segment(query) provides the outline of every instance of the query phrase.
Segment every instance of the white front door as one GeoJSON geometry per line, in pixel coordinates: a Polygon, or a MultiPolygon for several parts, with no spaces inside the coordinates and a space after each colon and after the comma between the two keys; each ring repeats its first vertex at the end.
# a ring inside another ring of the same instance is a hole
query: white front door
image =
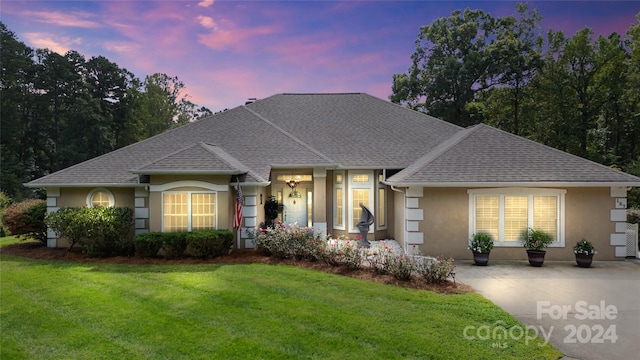
{"type": "Polygon", "coordinates": [[[303,187],[299,186],[295,189],[300,195],[300,197],[291,197],[290,194],[294,191],[287,187],[283,188],[283,202],[284,206],[282,215],[284,224],[287,225],[296,223],[301,227],[305,227],[308,225],[307,214],[307,189],[303,187]]]}

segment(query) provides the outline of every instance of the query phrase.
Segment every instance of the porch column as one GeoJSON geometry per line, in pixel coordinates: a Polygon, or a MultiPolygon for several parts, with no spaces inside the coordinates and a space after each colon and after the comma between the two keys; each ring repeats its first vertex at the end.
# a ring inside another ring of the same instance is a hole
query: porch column
{"type": "Polygon", "coordinates": [[[327,188],[327,173],[325,168],[313,168],[313,226],[316,231],[320,231],[320,236],[324,238],[327,234],[327,216],[326,218],[327,211],[326,207],[327,201],[326,186],[327,188]]]}

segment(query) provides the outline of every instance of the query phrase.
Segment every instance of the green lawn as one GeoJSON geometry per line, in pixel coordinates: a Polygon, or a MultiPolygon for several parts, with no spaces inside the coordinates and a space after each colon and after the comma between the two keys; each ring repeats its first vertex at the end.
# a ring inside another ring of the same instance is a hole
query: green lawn
{"type": "Polygon", "coordinates": [[[331,359],[557,359],[562,355],[548,345],[540,346],[541,341],[509,340],[497,346],[490,340],[466,340],[464,334],[465,326],[492,326],[502,320],[506,327],[523,325],[478,294],[448,295],[384,285],[295,267],[260,264],[144,265],[81,264],[68,262],[35,260],[0,254],[0,359],[331,359]]]}

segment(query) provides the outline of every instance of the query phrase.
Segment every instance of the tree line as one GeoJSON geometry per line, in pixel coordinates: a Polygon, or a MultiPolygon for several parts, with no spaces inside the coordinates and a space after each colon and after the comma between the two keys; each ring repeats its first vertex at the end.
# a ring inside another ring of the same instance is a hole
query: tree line
{"type": "Polygon", "coordinates": [[[63,55],[46,49],[33,49],[18,40],[15,34],[0,21],[0,157],[0,190],[13,199],[18,200],[36,195],[21,184],[31,180],[114,150],[211,114],[210,110],[190,102],[184,91],[184,85],[178,78],[158,73],[147,76],[142,82],[130,72],[102,56],[92,57],[88,60],[76,51],[72,50],[63,55]]]}
{"type": "MultiPolygon", "coordinates": [[[[556,148],[640,176],[640,14],[625,34],[612,34],[595,38],[592,30],[586,27],[570,37],[559,31],[549,30],[545,32],[540,30],[541,17],[536,9],[530,9],[527,4],[516,4],[515,16],[495,17],[481,10],[456,10],[448,17],[438,19],[420,29],[410,67],[406,73],[394,74],[391,101],[462,126],[484,123],[556,148]]],[[[637,191],[633,200],[634,204],[640,204],[640,196],[637,191]]]]}

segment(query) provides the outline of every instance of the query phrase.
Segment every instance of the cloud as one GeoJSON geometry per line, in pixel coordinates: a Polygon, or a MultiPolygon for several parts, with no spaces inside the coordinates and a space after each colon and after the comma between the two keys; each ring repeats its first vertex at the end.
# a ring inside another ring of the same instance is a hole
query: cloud
{"type": "Polygon", "coordinates": [[[28,43],[32,46],[40,49],[45,48],[60,54],[63,55],[70,50],[83,42],[78,38],[60,37],[55,40],[51,34],[45,33],[28,32],[23,34],[28,43]]]}
{"type": "Polygon", "coordinates": [[[91,18],[95,15],[85,12],[75,12],[67,13],[43,11],[25,11],[23,14],[39,22],[61,26],[69,27],[92,28],[97,28],[102,26],[97,22],[88,19],[91,18]]]}
{"type": "Polygon", "coordinates": [[[206,16],[198,16],[197,18],[202,27],[213,29],[217,31],[218,27],[213,18],[206,16]]]}
{"type": "Polygon", "coordinates": [[[269,35],[277,32],[276,28],[271,26],[263,26],[250,28],[229,30],[216,30],[208,34],[198,35],[198,41],[199,43],[213,50],[233,50],[239,52],[243,52],[252,48],[251,41],[257,37],[269,35]]]}
{"type": "Polygon", "coordinates": [[[201,7],[209,7],[214,4],[214,0],[204,0],[200,2],[197,5],[201,7]]]}

